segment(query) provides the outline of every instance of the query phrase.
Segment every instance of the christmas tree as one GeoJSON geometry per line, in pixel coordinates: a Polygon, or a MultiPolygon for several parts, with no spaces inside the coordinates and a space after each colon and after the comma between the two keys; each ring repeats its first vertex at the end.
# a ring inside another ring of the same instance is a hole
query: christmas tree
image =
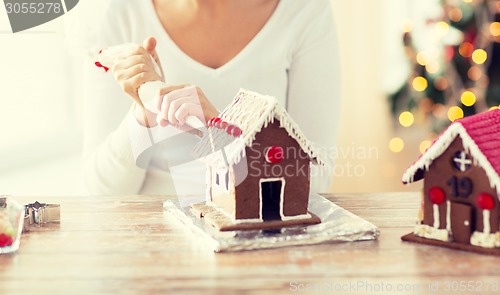
{"type": "Polygon", "coordinates": [[[498,108],[500,103],[500,0],[441,0],[439,4],[443,10],[438,18],[427,19],[425,26],[419,28],[413,27],[410,23],[406,25],[403,34],[404,47],[412,68],[407,82],[395,93],[390,96],[392,113],[400,126],[407,127],[418,125],[429,130],[428,140],[424,141],[420,148],[422,152],[439,133],[454,120],[493,108],[498,108]]]}

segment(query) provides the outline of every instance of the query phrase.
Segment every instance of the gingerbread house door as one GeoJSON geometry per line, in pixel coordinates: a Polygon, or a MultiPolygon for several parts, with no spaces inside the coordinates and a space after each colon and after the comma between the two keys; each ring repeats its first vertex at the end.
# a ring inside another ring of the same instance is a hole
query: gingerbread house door
{"type": "Polygon", "coordinates": [[[259,194],[261,199],[261,217],[263,221],[281,220],[281,207],[283,203],[284,186],[285,184],[284,179],[278,178],[272,178],[268,179],[260,179],[260,190],[259,194]]]}
{"type": "Polygon", "coordinates": [[[451,228],[453,239],[456,243],[470,244],[470,239],[472,230],[471,229],[473,225],[472,207],[466,204],[451,202],[450,210],[451,224],[451,228]]]}

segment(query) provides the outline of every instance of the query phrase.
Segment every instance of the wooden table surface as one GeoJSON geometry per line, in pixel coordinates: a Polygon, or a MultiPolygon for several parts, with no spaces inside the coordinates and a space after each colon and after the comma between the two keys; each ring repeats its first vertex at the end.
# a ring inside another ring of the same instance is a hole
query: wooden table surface
{"type": "Polygon", "coordinates": [[[22,236],[21,246],[16,254],[0,255],[0,294],[174,294],[182,293],[205,294],[292,294],[327,293],[366,294],[379,293],[410,294],[499,294],[500,272],[500,258],[423,245],[400,242],[400,236],[410,232],[416,218],[420,198],[418,193],[389,193],[383,194],[327,195],[330,200],[380,227],[381,235],[377,241],[327,244],[266,250],[215,254],[202,245],[191,242],[190,233],[170,215],[162,211],[162,202],[169,198],[164,196],[151,196],[40,198],[17,197],[22,204],[37,201],[61,204],[61,222],[36,229],[22,236]]]}

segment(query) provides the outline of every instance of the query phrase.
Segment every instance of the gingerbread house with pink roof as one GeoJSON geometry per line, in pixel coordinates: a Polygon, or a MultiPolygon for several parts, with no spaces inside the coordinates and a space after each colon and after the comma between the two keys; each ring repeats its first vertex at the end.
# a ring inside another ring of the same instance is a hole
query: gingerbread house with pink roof
{"type": "Polygon", "coordinates": [[[424,179],[422,207],[418,222],[412,234],[406,236],[402,239],[421,242],[427,239],[433,244],[468,250],[478,248],[500,249],[499,209],[500,181],[500,109],[493,110],[457,120],[450,125],[415,163],[409,167],[402,177],[402,181],[406,184],[424,179]]]}

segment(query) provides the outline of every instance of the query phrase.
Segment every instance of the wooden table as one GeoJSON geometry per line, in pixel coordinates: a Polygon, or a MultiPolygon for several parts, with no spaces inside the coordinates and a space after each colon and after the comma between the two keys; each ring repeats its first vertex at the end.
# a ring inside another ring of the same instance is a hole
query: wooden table
{"type": "Polygon", "coordinates": [[[377,241],[329,244],[258,251],[214,254],[202,245],[192,243],[189,232],[168,214],[162,211],[162,202],[169,197],[153,196],[57,198],[17,198],[21,203],[35,202],[59,203],[62,207],[60,224],[47,225],[23,235],[19,251],[11,255],[0,255],[0,294],[174,294],[183,293],[206,294],[253,294],[306,293],[322,293],[370,294],[376,291],[392,290],[393,294],[459,293],[498,294],[500,279],[500,258],[402,242],[399,237],[410,232],[416,218],[420,196],[416,193],[389,193],[379,194],[326,196],[332,201],[378,226],[382,233],[377,241]],[[466,286],[479,292],[450,292],[466,286]]]}

